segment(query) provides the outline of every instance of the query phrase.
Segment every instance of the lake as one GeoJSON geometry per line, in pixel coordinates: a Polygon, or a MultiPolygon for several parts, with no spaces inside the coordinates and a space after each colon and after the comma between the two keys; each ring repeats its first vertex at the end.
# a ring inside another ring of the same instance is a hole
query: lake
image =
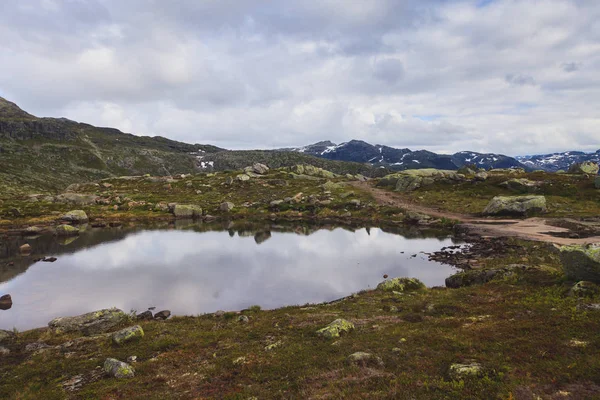
{"type": "Polygon", "coordinates": [[[334,300],[365,289],[374,288],[386,274],[392,277],[417,277],[428,286],[444,285],[444,279],[455,271],[452,267],[428,260],[427,253],[455,244],[446,234],[428,237],[416,230],[387,232],[379,228],[350,229],[268,225],[257,228],[226,229],[222,226],[197,229],[112,228],[104,229],[89,229],[77,238],[63,240],[50,236],[4,239],[0,244],[0,295],[11,294],[13,301],[12,309],[0,311],[0,329],[26,329],[44,326],[54,317],[75,315],[103,308],[117,307],[125,311],[136,310],[140,312],[152,307],[171,310],[174,315],[193,315],[221,310],[239,310],[258,304],[264,309],[334,300]],[[17,247],[28,242],[34,251],[28,256],[19,256],[17,247]],[[55,262],[34,261],[44,256],[58,258],[55,262]]]}

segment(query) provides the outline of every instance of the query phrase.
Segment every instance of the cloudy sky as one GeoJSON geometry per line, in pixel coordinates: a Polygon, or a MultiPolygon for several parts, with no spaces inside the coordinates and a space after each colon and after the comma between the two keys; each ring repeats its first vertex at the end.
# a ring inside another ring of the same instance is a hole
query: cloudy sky
{"type": "Polygon", "coordinates": [[[338,143],[357,138],[373,143],[445,152],[464,150],[503,152],[512,155],[569,150],[598,150],[600,141],[600,1],[594,0],[115,0],[16,0],[0,2],[0,94],[37,116],[60,116],[142,135],[160,135],[187,142],[215,144],[226,148],[271,148],[302,145],[327,139],[338,143]]]}

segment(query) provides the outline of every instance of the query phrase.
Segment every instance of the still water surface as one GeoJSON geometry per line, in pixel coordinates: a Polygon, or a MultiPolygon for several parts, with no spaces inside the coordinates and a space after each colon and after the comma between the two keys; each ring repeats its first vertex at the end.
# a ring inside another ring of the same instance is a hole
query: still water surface
{"type": "Polygon", "coordinates": [[[430,286],[443,285],[446,277],[453,273],[452,267],[427,260],[427,256],[419,252],[432,252],[455,243],[447,238],[410,238],[375,228],[352,231],[337,228],[317,230],[308,234],[267,231],[255,232],[167,230],[140,230],[133,232],[106,229],[99,233],[90,232],[59,248],[54,238],[27,240],[34,249],[44,247],[44,256],[57,256],[57,262],[33,262],[34,254],[27,259],[17,255],[5,254],[1,265],[6,265],[7,256],[16,261],[15,266],[0,268],[0,294],[12,294],[13,308],[0,312],[0,329],[26,329],[43,326],[54,317],[74,315],[114,306],[126,311],[133,309],[139,312],[151,307],[171,310],[174,315],[192,315],[220,310],[239,310],[255,304],[267,309],[290,305],[330,301],[361,290],[375,287],[382,279],[382,275],[417,277],[430,286]]]}

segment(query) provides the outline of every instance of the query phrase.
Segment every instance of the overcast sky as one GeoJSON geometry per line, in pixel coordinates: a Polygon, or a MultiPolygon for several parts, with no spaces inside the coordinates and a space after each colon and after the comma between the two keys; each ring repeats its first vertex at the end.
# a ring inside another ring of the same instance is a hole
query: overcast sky
{"type": "Polygon", "coordinates": [[[596,151],[600,143],[600,0],[176,0],[13,0],[0,2],[0,94],[36,116],[59,116],[142,135],[159,135],[187,142],[213,144],[228,148],[271,148],[303,145],[326,139],[339,143],[353,138],[386,145],[445,152],[464,150],[498,152],[514,155],[570,150],[596,151]]]}

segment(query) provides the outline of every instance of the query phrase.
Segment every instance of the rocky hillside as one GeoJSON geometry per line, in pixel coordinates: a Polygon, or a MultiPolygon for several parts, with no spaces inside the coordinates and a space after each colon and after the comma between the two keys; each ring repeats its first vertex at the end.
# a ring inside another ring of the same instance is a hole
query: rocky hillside
{"type": "Polygon", "coordinates": [[[551,172],[555,172],[560,170],[567,171],[572,164],[588,161],[600,163],[600,149],[594,153],[587,153],[575,151],[570,151],[566,152],[541,155],[537,155],[517,157],[520,162],[531,169],[537,169],[551,172]]]}
{"type": "Polygon", "coordinates": [[[423,150],[413,151],[407,148],[400,149],[381,145],[373,145],[356,139],[337,145],[329,141],[325,141],[299,148],[293,148],[284,150],[308,154],[332,160],[360,162],[397,170],[432,168],[450,170],[455,170],[465,165],[474,164],[478,167],[487,169],[494,168],[528,168],[514,158],[498,154],[485,154],[465,151],[456,153],[452,155],[445,155],[423,150]]]}
{"type": "Polygon", "coordinates": [[[162,137],[137,136],[109,128],[102,128],[61,118],[39,118],[26,112],[10,101],[0,98],[0,184],[4,189],[4,194],[37,191],[60,191],[70,184],[91,181],[114,176],[147,174],[165,176],[215,170],[238,169],[256,162],[262,162],[274,167],[289,166],[302,163],[310,164],[340,173],[361,173],[372,176],[374,168],[364,165],[332,162],[305,154],[292,155],[288,152],[266,151],[230,151],[209,145],[183,143],[162,137]]]}

